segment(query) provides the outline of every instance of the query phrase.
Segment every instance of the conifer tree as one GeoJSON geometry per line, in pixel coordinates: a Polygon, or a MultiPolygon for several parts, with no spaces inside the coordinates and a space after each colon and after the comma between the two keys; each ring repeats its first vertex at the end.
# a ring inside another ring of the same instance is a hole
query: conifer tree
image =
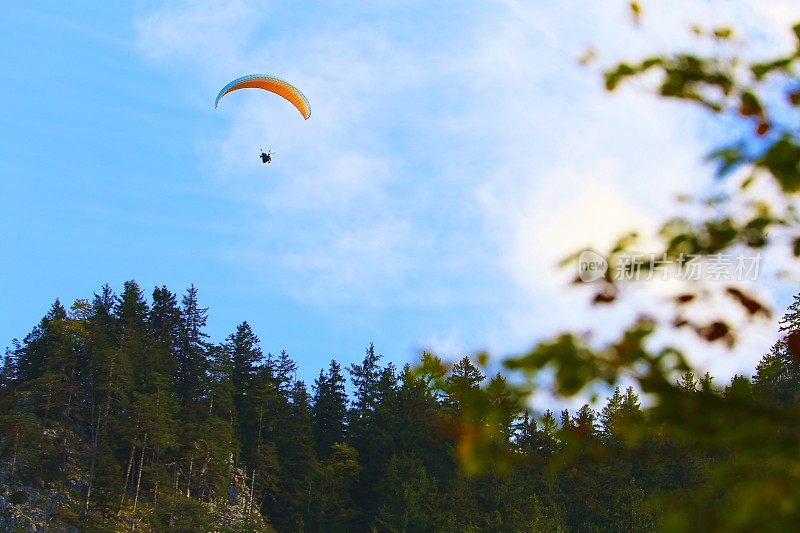
{"type": "Polygon", "coordinates": [[[769,403],[786,406],[792,404],[797,401],[800,394],[800,377],[797,373],[797,363],[794,356],[789,353],[785,342],[779,341],[774,344],[769,352],[762,357],[756,368],[756,372],[753,378],[753,389],[756,396],[769,403]]]}
{"type": "Polygon", "coordinates": [[[595,435],[596,429],[595,424],[596,418],[596,414],[592,408],[588,404],[584,404],[573,418],[573,426],[581,437],[590,437],[595,435]]]}
{"type": "Polygon", "coordinates": [[[457,408],[460,400],[462,401],[468,398],[471,392],[479,388],[485,377],[483,373],[472,363],[468,357],[464,357],[460,361],[453,365],[451,372],[447,379],[447,391],[452,407],[457,408]]]}
{"type": "Polygon", "coordinates": [[[311,410],[314,438],[318,457],[325,458],[332,452],[334,443],[346,443],[347,435],[347,397],[345,387],[345,379],[341,372],[341,367],[335,360],[331,360],[327,374],[321,370],[319,377],[315,382],[313,387],[314,393],[311,410]]]}
{"type": "Polygon", "coordinates": [[[0,409],[7,412],[8,408],[2,409],[2,406],[6,405],[5,399],[13,397],[13,388],[16,382],[16,374],[14,358],[14,352],[7,348],[0,365],[0,409]]]}
{"type": "Polygon", "coordinates": [[[148,320],[150,311],[141,289],[134,280],[123,283],[123,290],[114,307],[114,315],[117,324],[118,344],[115,355],[115,361],[125,362],[126,372],[125,387],[120,381],[114,388],[116,408],[108,411],[99,417],[97,452],[101,455],[94,461],[99,467],[99,503],[106,506],[110,490],[105,481],[115,476],[120,467],[116,466],[111,456],[113,449],[109,442],[119,445],[125,442],[121,452],[122,456],[128,456],[129,462],[126,466],[126,480],[120,500],[123,504],[130,495],[135,507],[139,505],[139,496],[144,478],[144,487],[149,487],[154,480],[153,466],[156,449],[153,445],[155,433],[159,433],[157,441],[163,444],[170,441],[161,433],[170,431],[170,423],[160,423],[163,414],[158,401],[151,393],[152,338],[148,320]],[[145,457],[151,456],[149,471],[145,474],[145,457]]]}
{"type": "Polygon", "coordinates": [[[793,301],[788,307],[786,312],[779,323],[779,331],[790,335],[800,330],[800,293],[793,296],[793,301]]]}
{"type": "Polygon", "coordinates": [[[558,448],[558,424],[552,411],[548,409],[542,416],[539,423],[539,429],[536,434],[537,438],[537,451],[538,455],[548,458],[556,452],[558,448]]]}
{"type": "Polygon", "coordinates": [[[192,284],[182,299],[180,328],[175,349],[177,363],[175,380],[177,392],[183,408],[190,410],[206,397],[208,385],[208,370],[209,362],[208,353],[209,347],[208,336],[204,330],[207,320],[207,308],[200,308],[198,300],[198,289],[192,284]]]}
{"type": "Polygon", "coordinates": [[[691,370],[686,370],[681,376],[677,384],[679,389],[686,393],[693,393],[697,391],[697,381],[694,374],[691,370]]]}
{"type": "Polygon", "coordinates": [[[315,493],[315,505],[316,513],[312,512],[312,521],[309,525],[309,530],[318,531],[330,531],[336,533],[344,533],[352,530],[358,514],[358,507],[352,500],[351,495],[354,486],[358,481],[361,468],[356,450],[344,443],[338,442],[332,445],[330,454],[320,464],[318,477],[319,481],[315,493]]]}
{"type": "Polygon", "coordinates": [[[95,292],[90,308],[90,312],[86,320],[90,341],[88,351],[88,404],[85,411],[84,424],[88,428],[89,442],[91,450],[88,468],[88,483],[83,505],[83,514],[87,516],[92,498],[102,509],[109,509],[114,499],[112,481],[115,461],[112,448],[104,438],[108,424],[108,418],[111,413],[122,415],[120,407],[122,398],[117,393],[117,387],[127,390],[131,380],[131,370],[129,362],[124,358],[119,349],[119,326],[115,313],[117,298],[110,286],[104,283],[99,294],[95,292]],[[97,471],[100,482],[99,488],[94,484],[97,471]]]}
{"type": "Polygon", "coordinates": [[[137,390],[143,389],[146,385],[147,372],[152,363],[150,353],[152,343],[149,328],[147,324],[149,309],[142,292],[137,283],[132,280],[124,282],[124,288],[115,309],[116,318],[119,325],[119,349],[131,363],[133,374],[134,385],[137,390]]]}
{"type": "Polygon", "coordinates": [[[232,379],[236,393],[238,407],[252,388],[258,365],[263,357],[258,337],[254,334],[248,322],[243,322],[236,327],[236,332],[228,337],[225,344],[232,366],[232,379]]]}
{"type": "Polygon", "coordinates": [[[614,391],[611,397],[607,399],[607,403],[600,412],[601,430],[603,436],[607,439],[611,439],[615,431],[615,427],[622,407],[623,399],[619,387],[615,387],[614,391]]]}
{"type": "Polygon", "coordinates": [[[282,350],[276,358],[270,353],[267,357],[267,364],[271,369],[276,388],[279,392],[287,394],[292,389],[294,384],[297,365],[291,358],[286,350],[282,350]]]}
{"type": "Polygon", "coordinates": [[[164,343],[171,351],[174,347],[180,332],[181,320],[181,312],[177,304],[177,297],[165,286],[160,287],[155,287],[152,294],[152,303],[149,320],[150,326],[152,330],[153,339],[158,343],[164,343]]]}
{"type": "Polygon", "coordinates": [[[452,444],[443,430],[444,424],[441,407],[433,392],[423,379],[407,364],[402,371],[398,393],[398,408],[396,435],[398,452],[402,454],[413,455],[421,461],[426,471],[443,481],[451,479],[456,473],[457,467],[452,459],[452,444]]]}
{"type": "Polygon", "coordinates": [[[277,507],[271,509],[270,520],[278,529],[288,531],[303,531],[313,520],[313,516],[316,511],[313,507],[314,486],[318,476],[311,422],[308,394],[303,381],[295,381],[289,393],[289,401],[285,415],[275,429],[275,440],[281,472],[277,501],[277,507]]]}
{"type": "Polygon", "coordinates": [[[380,369],[377,363],[381,357],[375,351],[373,342],[367,349],[364,359],[361,364],[352,364],[349,369],[355,392],[355,399],[353,403],[354,423],[359,422],[374,410],[377,400],[377,385],[380,374],[380,369]]]}
{"type": "Polygon", "coordinates": [[[37,326],[24,338],[20,348],[15,355],[16,363],[16,372],[20,381],[26,382],[41,376],[46,359],[53,344],[59,341],[60,330],[59,323],[67,318],[67,313],[60,300],[56,299],[47,314],[42,318],[37,326]]]}
{"type": "Polygon", "coordinates": [[[154,288],[152,296],[152,304],[148,321],[153,344],[150,365],[154,374],[158,376],[159,380],[167,380],[158,385],[163,388],[169,388],[174,395],[173,378],[176,371],[176,360],[175,351],[179,340],[181,329],[181,314],[175,295],[165,286],[154,288]]]}
{"type": "Polygon", "coordinates": [[[199,483],[199,498],[209,501],[216,496],[225,494],[233,472],[233,459],[238,451],[239,443],[236,428],[236,412],[234,396],[233,373],[232,365],[224,346],[212,345],[209,349],[208,377],[209,381],[206,408],[202,417],[202,430],[201,434],[205,455],[201,469],[199,483]]]}
{"type": "Polygon", "coordinates": [[[488,402],[492,407],[492,414],[486,419],[494,428],[494,434],[501,437],[504,442],[510,442],[512,438],[512,432],[514,423],[522,409],[509,389],[505,378],[498,372],[489,382],[486,387],[486,395],[488,402]]]}
{"type": "Polygon", "coordinates": [[[243,322],[237,326],[235,333],[229,335],[222,347],[230,368],[230,379],[235,418],[235,424],[238,440],[245,451],[247,465],[252,468],[254,460],[251,452],[256,449],[260,437],[259,432],[259,424],[263,422],[263,407],[264,400],[259,379],[259,364],[263,358],[259,340],[247,322],[243,322]]]}
{"type": "Polygon", "coordinates": [[[381,356],[376,353],[373,343],[369,345],[361,364],[351,364],[350,370],[355,396],[349,416],[351,441],[361,460],[360,482],[354,489],[354,499],[361,508],[362,512],[357,528],[368,529],[372,526],[377,508],[376,490],[381,473],[394,448],[394,443],[385,427],[392,422],[377,415],[379,409],[387,416],[392,410],[387,403],[393,401],[392,390],[397,383],[391,368],[387,372],[377,364],[381,356]],[[385,400],[387,405],[380,406],[381,400],[385,400]],[[379,454],[373,451],[380,450],[379,454]]]}

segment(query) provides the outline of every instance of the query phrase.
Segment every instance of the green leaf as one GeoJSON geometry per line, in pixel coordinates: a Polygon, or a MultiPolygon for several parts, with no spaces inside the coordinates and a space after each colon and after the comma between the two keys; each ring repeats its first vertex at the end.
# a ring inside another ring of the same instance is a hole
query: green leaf
{"type": "Polygon", "coordinates": [[[762,157],[758,164],[768,170],[778,182],[785,193],[795,193],[800,191],[800,145],[797,144],[794,139],[788,136],[784,136],[773,144],[762,157]]]}

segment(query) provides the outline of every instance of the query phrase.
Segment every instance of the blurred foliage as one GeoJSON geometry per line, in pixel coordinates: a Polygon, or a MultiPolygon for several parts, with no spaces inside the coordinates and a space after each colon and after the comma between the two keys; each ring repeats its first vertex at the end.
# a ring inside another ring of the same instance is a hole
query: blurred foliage
{"type": "MultiPolygon", "coordinates": [[[[748,322],[769,319],[773,314],[751,283],[687,283],[666,304],[674,312],[672,320],[656,320],[646,311],[614,341],[598,347],[589,336],[564,333],[538,344],[526,353],[504,359],[504,393],[490,385],[470,390],[461,410],[461,464],[473,476],[488,469],[523,468],[537,457],[536,451],[520,454],[500,429],[508,407],[496,398],[509,397],[522,411],[537,390],[567,400],[591,397],[627,382],[647,395],[649,405],[640,417],[616,424],[613,432],[621,449],[613,453],[614,459],[655,450],[661,455],[637,479],[650,479],[647,506],[663,528],[676,531],[713,530],[792,530],[800,520],[800,319],[798,297],[782,322],[782,338],[760,363],[753,381],[737,375],[725,389],[716,388],[708,374],[698,382],[686,356],[673,347],[654,348],[654,332],[690,329],[701,341],[733,348],[748,322]],[[714,296],[741,309],[745,325],[731,324],[709,305],[714,296]],[[652,483],[652,476],[661,476],[671,453],[687,470],[666,475],[664,483],[652,483]],[[703,319],[688,319],[690,306],[703,319]]],[[[710,152],[708,159],[716,168],[714,186],[724,192],[708,196],[708,181],[699,181],[691,196],[681,197],[686,215],[664,221],[659,234],[663,247],[656,255],[676,265],[735,253],[762,254],[788,248],[789,257],[800,258],[800,233],[796,205],[800,184],[800,131],[797,127],[800,86],[795,67],[800,57],[800,27],[794,25],[795,47],[783,54],[753,63],[740,55],[743,48],[734,28],[691,29],[697,38],[713,42],[713,52],[705,55],[692,52],[661,55],[617,64],[604,73],[606,89],[613,92],[634,78],[651,87],[656,96],[688,102],[723,120],[742,136],[710,152]],[[772,193],[759,195],[752,192],[757,182],[772,193]]],[[[549,464],[558,475],[592,468],[610,454],[608,438],[599,447],[591,442],[592,428],[564,415],[549,464]]],[[[639,241],[639,231],[623,235],[604,255],[610,267],[603,278],[594,282],[594,305],[619,305],[620,297],[636,280],[629,274],[655,268],[647,260],[619,261],[624,256],[632,256],[639,241]]],[[[430,355],[419,370],[436,386],[447,391],[446,367],[430,355]]],[[[644,13],[641,4],[630,2],[631,15],[638,26],[644,13]]],[[[542,427],[556,424],[549,411],[537,421],[542,427]]],[[[596,59],[594,48],[580,60],[584,65],[596,59]]],[[[581,251],[563,260],[572,269],[581,251]]],[[[656,526],[646,521],[638,524],[646,530],[656,526]]]]}

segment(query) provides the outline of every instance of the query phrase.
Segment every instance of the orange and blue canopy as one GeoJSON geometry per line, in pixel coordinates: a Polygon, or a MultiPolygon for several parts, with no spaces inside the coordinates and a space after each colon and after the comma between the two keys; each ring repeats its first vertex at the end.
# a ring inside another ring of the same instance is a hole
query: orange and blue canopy
{"type": "Polygon", "coordinates": [[[310,106],[308,101],[301,91],[291,84],[277,77],[264,75],[249,75],[237,79],[225,86],[218,94],[215,101],[215,109],[221,98],[229,93],[240,89],[251,88],[266,90],[282,97],[287,100],[297,108],[306,120],[310,117],[310,106]]]}

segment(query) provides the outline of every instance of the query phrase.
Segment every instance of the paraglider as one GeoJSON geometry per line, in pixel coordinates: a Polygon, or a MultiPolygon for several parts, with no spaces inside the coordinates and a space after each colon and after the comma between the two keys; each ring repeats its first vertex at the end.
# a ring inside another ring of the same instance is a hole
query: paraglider
{"type": "Polygon", "coordinates": [[[310,117],[310,106],[308,101],[301,91],[288,82],[277,77],[264,75],[249,75],[237,79],[231,82],[222,89],[217,96],[215,102],[216,109],[221,98],[229,93],[240,89],[251,88],[266,90],[282,97],[294,105],[306,120],[310,117]]]}
{"type": "MultiPolygon", "coordinates": [[[[221,99],[226,95],[236,90],[251,88],[264,90],[280,96],[292,104],[301,114],[306,121],[310,116],[310,106],[308,101],[301,91],[288,82],[274,76],[262,75],[257,74],[242,77],[235,80],[226,85],[218,94],[215,101],[215,107],[216,109],[221,99]]],[[[263,163],[271,163],[272,152],[264,153],[262,148],[260,157],[263,163]]]]}

